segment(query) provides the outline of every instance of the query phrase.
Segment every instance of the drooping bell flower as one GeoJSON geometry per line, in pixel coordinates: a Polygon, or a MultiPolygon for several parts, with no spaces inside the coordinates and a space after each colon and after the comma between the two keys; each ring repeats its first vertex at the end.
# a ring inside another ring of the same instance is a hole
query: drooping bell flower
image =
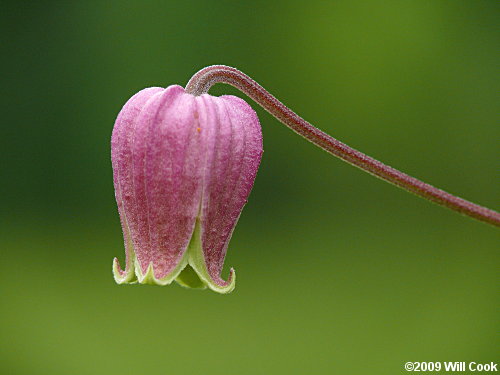
{"type": "Polygon", "coordinates": [[[119,114],[114,126],[111,144],[115,192],[124,238],[126,253],[126,265],[124,271],[115,257],[113,264],[113,273],[117,283],[137,283],[165,285],[175,281],[184,286],[210,289],[222,293],[233,291],[235,284],[235,273],[231,268],[227,282],[221,275],[228,244],[235,226],[250,193],[262,155],[262,137],[260,124],[254,110],[242,99],[232,96],[215,97],[207,94],[196,96],[188,93],[180,86],[174,85],[165,89],[156,87],[144,89],[130,98],[119,114]]]}
{"type": "Polygon", "coordinates": [[[115,191],[126,247],[126,266],[124,271],[115,257],[113,271],[117,283],[144,283],[165,285],[175,281],[184,286],[203,288],[207,287],[221,293],[229,293],[235,286],[235,275],[232,268],[226,282],[221,276],[224,260],[231,235],[252,187],[262,154],[262,133],[256,114],[246,102],[234,96],[213,97],[206,93],[214,83],[227,83],[245,93],[286,126],[325,151],[371,174],[412,193],[472,218],[500,227],[500,213],[455,196],[395,169],[350,147],[316,128],[288,108],[252,79],[237,69],[221,65],[213,65],[202,69],[191,78],[185,89],[175,85],[166,89],[154,87],[140,91],[125,104],[116,121],[112,137],[112,157],[115,191]]]}

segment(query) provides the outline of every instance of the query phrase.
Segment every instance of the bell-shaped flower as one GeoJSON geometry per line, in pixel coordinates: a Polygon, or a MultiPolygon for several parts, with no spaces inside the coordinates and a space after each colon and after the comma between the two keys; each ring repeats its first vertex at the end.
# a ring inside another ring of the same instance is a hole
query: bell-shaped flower
{"type": "Polygon", "coordinates": [[[244,100],[233,96],[216,97],[206,94],[195,96],[185,92],[183,87],[175,85],[165,89],[156,87],[144,89],[129,99],[119,114],[113,130],[111,145],[115,192],[124,238],[126,253],[126,265],[124,271],[120,266],[118,260],[114,258],[113,271],[116,283],[138,283],[164,285],[175,281],[184,286],[210,289],[222,293],[233,291],[235,284],[235,274],[232,268],[227,281],[223,280],[221,273],[230,238],[253,185],[262,154],[262,139],[261,128],[255,112],[244,100]]]}

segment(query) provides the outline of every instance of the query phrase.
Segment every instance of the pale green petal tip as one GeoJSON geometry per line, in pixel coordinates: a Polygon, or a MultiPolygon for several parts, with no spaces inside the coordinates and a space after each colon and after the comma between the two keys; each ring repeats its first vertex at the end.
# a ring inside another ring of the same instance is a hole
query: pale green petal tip
{"type": "Polygon", "coordinates": [[[184,287],[196,289],[206,289],[207,287],[213,291],[222,294],[226,294],[231,293],[234,289],[236,280],[234,270],[231,270],[230,277],[230,283],[225,286],[221,286],[213,282],[207,273],[206,278],[201,277],[189,264],[184,271],[179,275],[175,281],[180,285],[184,287]]]}
{"type": "Polygon", "coordinates": [[[214,282],[208,273],[204,261],[202,264],[198,263],[194,265],[194,259],[190,257],[189,262],[183,259],[176,269],[164,278],[159,279],[154,276],[154,270],[152,262],[144,274],[140,270],[136,258],[124,275],[121,271],[118,261],[116,257],[113,262],[113,272],[114,278],[117,284],[138,284],[158,285],[163,286],[171,284],[174,280],[180,285],[187,288],[198,289],[204,289],[208,288],[218,293],[225,294],[232,292],[235,288],[236,276],[233,269],[230,270],[229,280],[229,284],[225,286],[220,286],[214,282]]]}
{"type": "Polygon", "coordinates": [[[235,270],[231,268],[228,280],[228,284],[225,286],[221,286],[215,283],[209,274],[206,267],[205,263],[200,263],[195,261],[195,257],[191,257],[189,262],[191,266],[195,271],[200,280],[205,283],[208,288],[215,292],[223,294],[227,294],[233,291],[235,287],[236,280],[236,276],[234,271],[235,270]]]}
{"type": "Polygon", "coordinates": [[[114,257],[113,264],[113,275],[116,283],[119,284],[130,284],[137,283],[137,279],[135,274],[134,272],[134,268],[133,266],[127,267],[126,271],[124,275],[122,274],[118,259],[114,257]]]}
{"type": "Polygon", "coordinates": [[[140,268],[137,268],[138,272],[138,279],[139,283],[144,284],[155,285],[157,284],[157,280],[155,276],[154,275],[153,265],[154,264],[150,263],[147,269],[145,274],[141,273],[140,268]]]}
{"type": "Polygon", "coordinates": [[[143,274],[134,253],[132,254],[134,258],[130,265],[127,268],[126,273],[122,272],[117,258],[114,259],[113,264],[113,272],[114,278],[117,284],[133,284],[137,283],[141,284],[158,285],[162,286],[171,284],[186,266],[187,264],[185,257],[180,261],[176,268],[163,278],[157,278],[154,273],[154,268],[152,263],[150,263],[145,273],[143,274]]]}
{"type": "Polygon", "coordinates": [[[135,264],[135,268],[138,280],[139,283],[144,284],[165,286],[170,284],[174,281],[187,265],[187,260],[185,255],[175,268],[168,274],[162,278],[156,278],[154,271],[153,263],[150,263],[144,275],[142,274],[141,269],[138,263],[136,258],[135,264]]]}
{"type": "Polygon", "coordinates": [[[225,294],[232,292],[235,288],[236,276],[234,271],[231,267],[227,285],[223,286],[216,283],[209,274],[205,261],[201,244],[201,233],[199,220],[197,220],[195,226],[192,237],[187,249],[175,269],[163,278],[159,279],[155,277],[152,263],[150,263],[144,275],[132,247],[129,255],[125,274],[121,269],[116,257],[113,262],[113,272],[115,281],[119,284],[132,284],[136,283],[162,286],[171,284],[174,280],[180,285],[184,287],[198,289],[204,289],[208,288],[218,293],[225,294]]]}
{"type": "Polygon", "coordinates": [[[188,262],[197,275],[201,282],[205,283],[213,291],[223,294],[227,294],[234,290],[236,279],[235,273],[233,269],[230,270],[229,283],[225,286],[221,286],[215,283],[208,271],[207,268],[201,242],[201,227],[199,219],[196,222],[192,237],[187,251],[188,257],[188,262]]]}
{"type": "Polygon", "coordinates": [[[230,272],[228,281],[229,281],[228,285],[223,287],[213,283],[211,283],[208,285],[210,289],[214,291],[222,294],[226,294],[230,293],[235,289],[236,279],[236,275],[234,269],[231,269],[230,272]]]}

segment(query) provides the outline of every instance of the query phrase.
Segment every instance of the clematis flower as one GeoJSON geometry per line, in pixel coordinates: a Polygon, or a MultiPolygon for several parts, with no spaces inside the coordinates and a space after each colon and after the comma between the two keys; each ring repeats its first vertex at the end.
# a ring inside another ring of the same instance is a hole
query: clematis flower
{"type": "Polygon", "coordinates": [[[221,274],[229,241],[253,185],[263,150],[261,128],[255,112],[244,100],[233,96],[216,97],[206,94],[195,96],[186,92],[181,86],[173,85],[165,89],[157,87],[144,89],[130,98],[119,114],[114,126],[111,144],[115,193],[125,242],[126,264],[123,270],[115,257],[113,264],[114,278],[118,284],[135,283],[166,285],[174,281],[184,286],[199,288],[208,288],[221,293],[229,293],[235,287],[235,274],[232,267],[226,282],[221,274]]]}
{"type": "Polygon", "coordinates": [[[232,268],[227,281],[223,280],[221,273],[230,238],[251,190],[262,155],[262,137],[260,125],[256,114],[246,102],[234,96],[213,97],[206,93],[215,83],[226,83],[235,87],[254,100],[278,120],[298,134],[329,153],[373,175],[410,192],[462,214],[500,227],[500,213],[455,196],[395,169],[350,147],[316,128],[292,111],[251,78],[235,68],[222,65],[214,65],[202,69],[191,78],[185,89],[176,85],[164,89],[156,87],[144,89],[135,95],[125,104],[116,121],[112,137],[112,158],[115,192],[125,242],[126,264],[124,271],[115,257],[113,264],[113,273],[117,283],[140,283],[165,285],[175,281],[184,286],[198,288],[209,288],[222,294],[234,290],[235,274],[232,268]]]}

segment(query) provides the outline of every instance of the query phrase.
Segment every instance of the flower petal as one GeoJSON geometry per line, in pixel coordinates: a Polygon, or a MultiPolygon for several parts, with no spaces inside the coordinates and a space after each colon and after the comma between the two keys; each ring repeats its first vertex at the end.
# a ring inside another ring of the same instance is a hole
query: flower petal
{"type": "Polygon", "coordinates": [[[146,104],[137,120],[142,125],[137,127],[133,147],[133,158],[135,201],[135,208],[137,212],[137,225],[133,233],[138,233],[135,239],[137,260],[140,266],[138,275],[140,283],[141,276],[146,274],[148,268],[152,263],[154,283],[163,285],[171,283],[188,263],[185,254],[193,232],[198,211],[201,191],[200,147],[194,108],[194,97],[185,93],[181,86],[171,86],[146,104]]]}
{"type": "Polygon", "coordinates": [[[132,140],[133,133],[136,123],[136,119],[145,103],[156,93],[163,91],[163,88],[153,87],[142,90],[129,99],[120,112],[114,125],[111,142],[112,154],[113,175],[116,199],[124,238],[126,253],[126,269],[122,270],[116,257],[113,262],[113,271],[116,282],[120,284],[127,283],[135,281],[134,266],[134,260],[135,256],[127,214],[124,208],[124,201],[131,200],[134,194],[132,188],[132,171],[130,167],[131,163],[132,155],[130,144],[132,140]]]}
{"type": "MultiPolygon", "coordinates": [[[[204,116],[201,122],[205,124],[204,132],[205,162],[202,199],[198,223],[200,246],[201,251],[190,251],[189,262],[211,289],[221,292],[230,292],[234,287],[234,271],[231,269],[228,281],[221,279],[221,273],[230,238],[252,188],[262,154],[262,137],[261,128],[256,114],[250,106],[241,99],[233,96],[214,97],[209,95],[201,95],[197,100],[204,116]]],[[[196,241],[198,233],[196,229],[192,241],[196,241]]]]}

